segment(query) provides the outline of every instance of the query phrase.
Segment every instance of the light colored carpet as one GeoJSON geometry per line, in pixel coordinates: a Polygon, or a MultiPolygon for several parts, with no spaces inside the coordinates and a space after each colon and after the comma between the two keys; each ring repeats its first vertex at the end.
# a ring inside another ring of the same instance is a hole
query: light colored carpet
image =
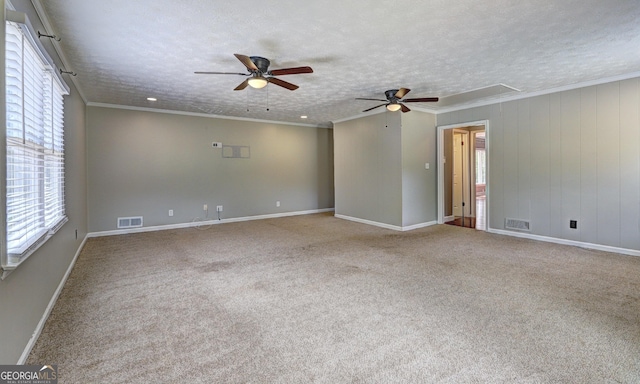
{"type": "Polygon", "coordinates": [[[402,233],[336,219],[330,213],[218,225],[206,230],[186,229],[89,239],[27,363],[58,364],[61,383],[141,383],[146,382],[201,383],[567,383],[640,382],[640,258],[513,238],[442,225],[402,233]]]}

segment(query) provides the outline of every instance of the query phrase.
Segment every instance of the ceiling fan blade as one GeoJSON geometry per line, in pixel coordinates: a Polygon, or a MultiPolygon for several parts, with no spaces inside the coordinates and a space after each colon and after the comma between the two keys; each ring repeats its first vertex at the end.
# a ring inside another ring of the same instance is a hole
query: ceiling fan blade
{"type": "Polygon", "coordinates": [[[248,84],[249,79],[247,79],[244,81],[235,88],[234,87],[234,91],[242,90],[246,88],[247,87],[249,83],[248,84]]]}
{"type": "Polygon", "coordinates": [[[407,94],[410,92],[410,89],[405,88],[401,88],[396,92],[395,96],[396,98],[401,99],[407,94]]]}
{"type": "Polygon", "coordinates": [[[286,68],[273,70],[269,72],[271,75],[276,76],[295,74],[313,73],[312,67],[304,66],[302,67],[286,68]]]}
{"type": "Polygon", "coordinates": [[[240,54],[234,54],[234,56],[240,60],[249,70],[257,71],[259,69],[258,68],[248,56],[240,54]]]}
{"type": "Polygon", "coordinates": [[[214,74],[233,75],[239,75],[248,76],[248,74],[246,73],[240,73],[222,72],[218,72],[200,71],[196,71],[195,74],[214,74]]]}
{"type": "Polygon", "coordinates": [[[282,87],[288,89],[292,91],[300,87],[296,85],[279,79],[274,77],[271,77],[267,79],[269,82],[282,87]]]}
{"type": "Polygon", "coordinates": [[[385,102],[385,104],[381,104],[368,109],[361,111],[363,112],[367,112],[380,107],[383,106],[387,105],[386,104],[385,102]]]}
{"type": "Polygon", "coordinates": [[[436,102],[440,99],[437,97],[427,97],[425,98],[414,98],[402,100],[404,102],[436,102]]]}
{"type": "Polygon", "coordinates": [[[401,107],[401,111],[404,113],[411,111],[410,109],[403,104],[401,103],[399,103],[401,107]]]}
{"type": "Polygon", "coordinates": [[[380,99],[366,98],[354,98],[357,100],[361,100],[378,101],[387,102],[387,100],[380,99]]]}

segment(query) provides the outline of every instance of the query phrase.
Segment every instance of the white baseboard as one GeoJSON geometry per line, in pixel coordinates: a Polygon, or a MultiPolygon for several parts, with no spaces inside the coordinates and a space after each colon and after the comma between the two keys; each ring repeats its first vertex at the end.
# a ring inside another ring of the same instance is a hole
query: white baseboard
{"type": "Polygon", "coordinates": [[[69,276],[70,275],[81,252],[87,240],[88,236],[85,236],[77,250],[73,258],[60,282],[42,316],[24,350],[17,363],[19,365],[24,365],[27,359],[39,337],[43,329],[45,324],[53,309],[69,276]]]}
{"type": "Polygon", "coordinates": [[[446,223],[447,222],[449,222],[455,220],[455,216],[451,215],[452,216],[445,216],[443,221],[446,223]]]}
{"type": "Polygon", "coordinates": [[[427,227],[438,224],[437,221],[429,221],[431,222],[426,222],[412,225],[410,226],[406,226],[402,227],[402,231],[408,231],[417,229],[427,227]]]}
{"type": "Polygon", "coordinates": [[[232,218],[218,220],[216,219],[212,219],[204,221],[195,221],[184,223],[134,228],[114,230],[94,232],[89,233],[87,237],[91,238],[98,237],[136,233],[157,231],[204,226],[214,225],[228,223],[267,219],[284,217],[319,213],[330,212],[334,211],[334,208],[328,208],[324,209],[320,209],[280,213],[232,218]]]}
{"type": "Polygon", "coordinates": [[[609,252],[634,256],[640,256],[640,250],[629,249],[590,243],[551,237],[525,233],[489,228],[487,232],[515,237],[523,238],[547,242],[565,245],[575,246],[583,248],[609,252]]]}
{"type": "Polygon", "coordinates": [[[407,231],[416,229],[426,227],[437,224],[437,221],[426,222],[404,227],[383,223],[373,221],[354,217],[339,214],[335,214],[334,217],[342,219],[352,221],[360,223],[398,231],[407,231]]]}

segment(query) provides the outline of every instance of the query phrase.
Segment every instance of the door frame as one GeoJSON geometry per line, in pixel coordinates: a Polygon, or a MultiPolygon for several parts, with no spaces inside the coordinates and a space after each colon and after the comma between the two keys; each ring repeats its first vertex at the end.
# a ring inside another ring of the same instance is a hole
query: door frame
{"type": "Polygon", "coordinates": [[[490,201],[490,163],[489,120],[479,120],[469,122],[440,126],[437,127],[437,152],[438,160],[437,165],[438,187],[438,203],[437,212],[438,210],[437,220],[438,224],[445,224],[445,210],[444,203],[445,199],[444,194],[445,189],[444,184],[444,166],[445,162],[444,151],[444,131],[450,129],[484,126],[485,136],[486,164],[486,189],[485,193],[486,197],[485,218],[485,231],[489,231],[489,219],[490,211],[489,207],[490,201]]]}

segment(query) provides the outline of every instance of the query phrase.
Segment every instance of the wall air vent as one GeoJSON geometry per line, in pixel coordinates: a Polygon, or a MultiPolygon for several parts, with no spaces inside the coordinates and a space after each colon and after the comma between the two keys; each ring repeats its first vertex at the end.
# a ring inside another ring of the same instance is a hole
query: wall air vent
{"type": "Polygon", "coordinates": [[[525,220],[509,218],[505,218],[505,229],[517,230],[522,231],[530,231],[530,222],[525,220]]]}
{"type": "Polygon", "coordinates": [[[250,158],[250,146],[225,145],[222,146],[222,150],[223,148],[222,155],[223,158],[250,158]]]}
{"type": "Polygon", "coordinates": [[[119,217],[117,223],[117,228],[122,229],[131,228],[142,227],[143,225],[143,218],[144,217],[141,216],[137,217],[119,217]]]}

